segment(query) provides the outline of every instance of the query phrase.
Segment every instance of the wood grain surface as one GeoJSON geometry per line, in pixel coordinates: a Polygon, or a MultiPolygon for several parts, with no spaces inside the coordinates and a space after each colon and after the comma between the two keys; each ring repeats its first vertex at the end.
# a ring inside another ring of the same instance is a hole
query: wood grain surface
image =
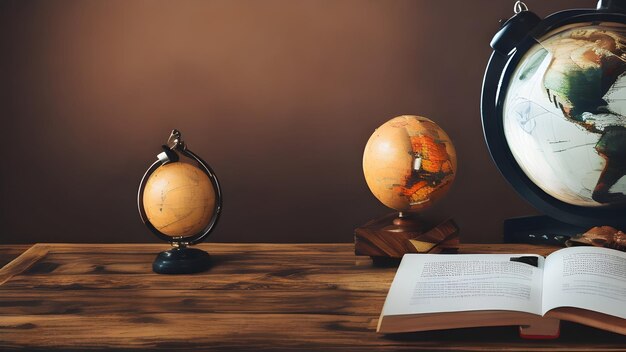
{"type": "MultiPolygon", "coordinates": [[[[377,267],[364,260],[355,261],[353,244],[204,244],[199,247],[211,252],[215,265],[206,273],[181,276],[158,275],[151,272],[151,264],[156,254],[168,246],[155,244],[36,244],[0,269],[0,277],[5,281],[0,287],[0,350],[22,349],[61,350],[107,349],[111,350],[148,349],[180,350],[191,349],[250,350],[438,350],[442,349],[527,351],[532,350],[623,350],[626,346],[626,337],[564,322],[561,339],[552,341],[527,341],[518,339],[516,327],[451,330],[383,336],[375,333],[376,323],[396,267],[377,267]]],[[[550,253],[554,248],[520,245],[461,245],[461,253],[550,253]]],[[[12,257],[16,247],[0,246],[0,258],[12,257]]]]}
{"type": "Polygon", "coordinates": [[[20,255],[25,251],[33,245],[29,245],[23,244],[25,245],[0,245],[0,268],[4,267],[8,263],[20,255]]]}

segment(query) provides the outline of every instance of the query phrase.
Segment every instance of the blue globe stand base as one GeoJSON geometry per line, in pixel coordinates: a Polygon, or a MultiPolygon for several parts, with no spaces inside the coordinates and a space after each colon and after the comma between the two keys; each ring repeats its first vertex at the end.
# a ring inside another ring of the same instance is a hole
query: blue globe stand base
{"type": "Polygon", "coordinates": [[[582,227],[562,222],[548,216],[542,215],[532,216],[504,219],[504,243],[523,243],[539,245],[565,246],[566,241],[573,236],[584,233],[590,228],[588,227],[582,227]]]}
{"type": "Polygon", "coordinates": [[[210,255],[206,252],[196,248],[178,247],[159,253],[157,256],[152,267],[154,272],[160,274],[189,274],[201,272],[208,270],[211,265],[211,260],[210,255]]]}

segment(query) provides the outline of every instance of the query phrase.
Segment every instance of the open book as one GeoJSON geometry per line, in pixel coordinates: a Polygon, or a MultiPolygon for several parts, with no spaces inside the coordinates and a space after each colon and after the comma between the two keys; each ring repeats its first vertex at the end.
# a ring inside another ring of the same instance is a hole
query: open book
{"type": "Polygon", "coordinates": [[[389,333],[486,326],[519,325],[522,337],[546,338],[558,336],[559,320],[567,320],[626,335],[626,253],[600,247],[572,247],[559,250],[546,257],[530,254],[480,254],[474,255],[406,254],[403,258],[390,289],[379,320],[377,332],[389,333]]]}

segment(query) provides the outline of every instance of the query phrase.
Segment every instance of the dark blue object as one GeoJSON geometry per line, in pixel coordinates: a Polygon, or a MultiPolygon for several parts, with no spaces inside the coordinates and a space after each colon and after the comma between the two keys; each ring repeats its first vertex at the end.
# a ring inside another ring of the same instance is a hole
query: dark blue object
{"type": "Polygon", "coordinates": [[[153,270],[155,273],[166,274],[187,274],[201,272],[205,271],[211,267],[211,260],[210,255],[206,252],[197,248],[179,247],[180,248],[175,248],[159,253],[153,263],[153,270]]]}
{"type": "Polygon", "coordinates": [[[521,257],[514,257],[510,258],[510,261],[514,262],[518,262],[530,265],[536,267],[538,267],[538,257],[536,256],[523,256],[521,257]]]}
{"type": "Polygon", "coordinates": [[[525,243],[541,245],[565,246],[565,242],[573,236],[584,233],[588,229],[561,222],[547,216],[531,216],[527,217],[522,217],[507,219],[504,222],[504,243],[525,243]]]}

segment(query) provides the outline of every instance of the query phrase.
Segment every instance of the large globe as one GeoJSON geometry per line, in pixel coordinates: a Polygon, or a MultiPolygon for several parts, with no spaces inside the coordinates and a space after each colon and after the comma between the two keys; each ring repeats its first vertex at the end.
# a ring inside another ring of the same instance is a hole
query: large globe
{"type": "Polygon", "coordinates": [[[366,145],[363,157],[363,165],[364,175],[368,186],[376,198],[388,207],[401,211],[417,211],[428,207],[448,191],[456,175],[457,166],[455,149],[447,134],[435,123],[428,118],[410,115],[405,115],[391,119],[375,130],[366,145]]]}
{"type": "Polygon", "coordinates": [[[209,224],[215,212],[216,193],[208,176],[201,170],[195,166],[184,162],[172,162],[161,166],[152,173],[145,184],[143,195],[143,206],[148,219],[156,229],[165,234],[172,237],[185,236],[192,236],[202,232],[209,224]]]}
{"type": "Polygon", "coordinates": [[[514,72],[508,87],[503,108],[503,124],[506,140],[515,159],[525,174],[546,193],[559,200],[572,205],[591,207],[608,206],[626,201],[626,183],[626,91],[626,25],[618,23],[582,23],[559,28],[539,39],[538,43],[527,52],[514,72]]]}

